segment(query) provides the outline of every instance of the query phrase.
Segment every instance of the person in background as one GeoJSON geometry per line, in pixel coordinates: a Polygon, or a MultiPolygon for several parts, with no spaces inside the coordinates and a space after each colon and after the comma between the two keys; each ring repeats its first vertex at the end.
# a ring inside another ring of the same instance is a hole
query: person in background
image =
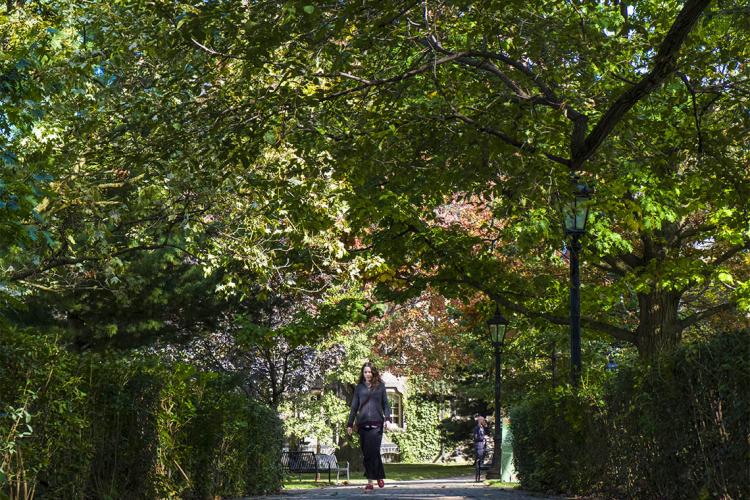
{"type": "Polygon", "coordinates": [[[479,481],[481,476],[481,464],[483,463],[486,450],[487,441],[487,437],[486,433],[487,425],[486,419],[481,415],[476,415],[476,424],[473,433],[473,438],[476,455],[476,480],[479,481]]]}
{"type": "Polygon", "coordinates": [[[365,472],[368,482],[364,489],[373,490],[373,481],[377,481],[379,488],[384,488],[385,473],[380,453],[383,431],[390,425],[391,409],[389,405],[385,386],[376,367],[370,362],[365,362],[361,369],[359,380],[354,393],[347,425],[347,433],[351,436],[353,432],[353,425],[356,419],[357,426],[363,457],[365,472]]]}

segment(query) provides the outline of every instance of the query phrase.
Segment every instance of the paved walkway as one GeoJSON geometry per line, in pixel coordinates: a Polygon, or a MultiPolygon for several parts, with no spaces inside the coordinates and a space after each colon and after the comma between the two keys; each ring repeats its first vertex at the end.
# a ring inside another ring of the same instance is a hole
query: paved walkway
{"type": "Polygon", "coordinates": [[[294,498],[305,499],[362,499],[366,498],[423,499],[441,499],[445,500],[476,499],[535,500],[550,498],[560,499],[564,497],[551,497],[535,495],[517,490],[488,487],[482,483],[475,483],[473,479],[461,478],[454,479],[387,481],[385,488],[379,489],[376,484],[374,490],[365,492],[362,485],[352,486],[336,486],[317,489],[299,490],[286,490],[281,494],[253,498],[272,499],[282,500],[294,498]]]}

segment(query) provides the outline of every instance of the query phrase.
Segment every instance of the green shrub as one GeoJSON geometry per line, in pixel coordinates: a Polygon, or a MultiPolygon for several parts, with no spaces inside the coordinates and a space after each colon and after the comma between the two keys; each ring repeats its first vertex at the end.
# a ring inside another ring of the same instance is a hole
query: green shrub
{"type": "Polygon", "coordinates": [[[0,439],[0,492],[4,491],[16,498],[31,498],[37,493],[53,492],[50,497],[80,498],[84,496],[86,484],[85,478],[89,467],[93,447],[87,435],[90,424],[85,414],[88,396],[84,388],[87,382],[86,375],[79,373],[74,359],[57,344],[55,336],[44,336],[0,326],[0,439]]]}
{"type": "Polygon", "coordinates": [[[87,493],[102,498],[121,498],[130,494],[152,499],[157,496],[154,471],[156,466],[158,441],[156,421],[160,402],[162,380],[156,375],[139,371],[128,373],[127,367],[109,364],[91,369],[90,373],[96,375],[96,381],[86,388],[90,395],[89,403],[85,409],[89,420],[88,439],[93,448],[87,478],[87,493]]]}
{"type": "Polygon", "coordinates": [[[750,331],[739,331],[714,337],[707,343],[686,345],[645,369],[631,368],[622,370],[607,389],[609,422],[609,443],[613,451],[608,470],[611,483],[618,485],[621,492],[629,496],[643,498],[740,498],[750,496],[750,442],[750,336],[750,331]]]}
{"type": "Polygon", "coordinates": [[[511,422],[514,463],[519,480],[524,487],[532,490],[550,492],[572,492],[589,490],[594,482],[599,480],[603,463],[606,459],[606,448],[597,436],[601,432],[599,400],[591,394],[582,391],[576,395],[569,387],[561,387],[554,390],[534,395],[511,410],[511,422]]]}
{"type": "Polygon", "coordinates": [[[629,498],[739,498],[750,496],[750,447],[748,440],[750,431],[750,332],[743,331],[716,336],[708,343],[687,345],[647,366],[623,366],[596,395],[590,389],[577,395],[566,389],[530,397],[511,411],[515,464],[522,486],[528,489],[629,498]]]}
{"type": "Polygon", "coordinates": [[[191,366],[182,364],[165,365],[154,358],[131,359],[109,356],[71,354],[58,345],[55,338],[33,333],[7,330],[0,333],[0,403],[5,416],[0,417],[0,486],[13,498],[38,496],[52,498],[210,498],[218,495],[236,496],[267,493],[281,488],[281,476],[279,466],[282,434],[280,421],[273,411],[245,397],[232,380],[219,374],[200,372],[191,366]]]}
{"type": "Polygon", "coordinates": [[[217,377],[204,381],[205,396],[201,399],[194,418],[188,423],[183,436],[185,446],[193,446],[186,468],[193,484],[191,495],[198,498],[207,498],[215,495],[228,496],[240,496],[250,494],[262,494],[278,490],[282,481],[280,465],[283,434],[280,418],[271,409],[249,400],[242,394],[225,378],[217,377]]]}

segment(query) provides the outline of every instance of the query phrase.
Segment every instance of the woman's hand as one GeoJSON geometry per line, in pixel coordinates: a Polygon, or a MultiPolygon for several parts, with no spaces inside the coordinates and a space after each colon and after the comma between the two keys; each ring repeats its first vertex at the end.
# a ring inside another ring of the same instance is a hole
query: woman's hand
{"type": "Polygon", "coordinates": [[[351,426],[348,426],[347,429],[347,433],[350,437],[352,434],[353,430],[351,426]]]}

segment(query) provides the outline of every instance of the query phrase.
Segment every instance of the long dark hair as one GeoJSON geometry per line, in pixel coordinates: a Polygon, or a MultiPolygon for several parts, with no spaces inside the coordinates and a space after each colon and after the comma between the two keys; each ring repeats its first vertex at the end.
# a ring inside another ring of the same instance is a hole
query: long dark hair
{"type": "Polygon", "coordinates": [[[374,364],[368,361],[363,364],[360,371],[360,376],[358,382],[360,384],[365,384],[364,369],[368,366],[371,370],[372,375],[371,384],[373,387],[378,385],[381,383],[381,379],[380,374],[378,370],[374,365],[374,364]]]}

